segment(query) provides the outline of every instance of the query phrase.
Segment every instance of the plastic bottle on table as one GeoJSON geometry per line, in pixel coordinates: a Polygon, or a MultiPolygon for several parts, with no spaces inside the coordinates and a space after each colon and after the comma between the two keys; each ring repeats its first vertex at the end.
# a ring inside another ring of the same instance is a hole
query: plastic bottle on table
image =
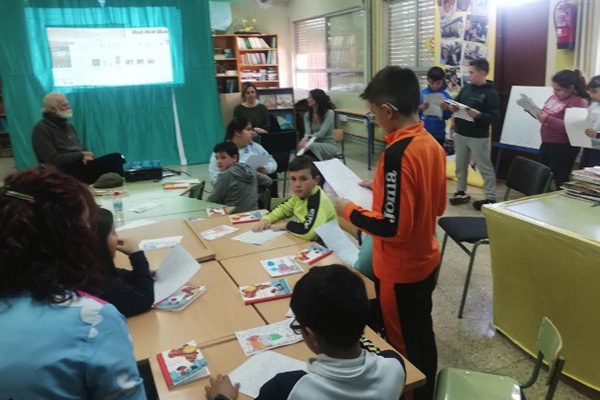
{"type": "Polygon", "coordinates": [[[123,222],[124,218],[123,213],[123,202],[119,192],[115,192],[114,194],[113,201],[113,217],[115,222],[123,222]]]}

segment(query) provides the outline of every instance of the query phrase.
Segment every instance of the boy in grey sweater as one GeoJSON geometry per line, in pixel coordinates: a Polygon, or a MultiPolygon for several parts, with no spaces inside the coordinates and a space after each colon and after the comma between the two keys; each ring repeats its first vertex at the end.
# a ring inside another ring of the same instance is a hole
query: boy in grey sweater
{"type": "Polygon", "coordinates": [[[255,210],[258,208],[257,201],[259,188],[267,188],[271,185],[272,181],[267,175],[254,171],[254,169],[247,165],[242,163],[238,163],[239,157],[238,147],[231,141],[216,144],[213,150],[215,154],[217,163],[217,168],[222,172],[218,180],[215,184],[212,192],[208,198],[208,201],[230,206],[234,206],[236,213],[255,210]]]}

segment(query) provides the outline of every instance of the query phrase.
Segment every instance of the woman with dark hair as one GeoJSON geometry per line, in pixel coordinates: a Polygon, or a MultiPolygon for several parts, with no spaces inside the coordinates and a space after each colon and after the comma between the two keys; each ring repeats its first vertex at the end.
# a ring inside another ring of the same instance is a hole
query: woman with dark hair
{"type": "Polygon", "coordinates": [[[552,170],[557,191],[561,188],[563,183],[568,181],[576,158],[579,151],[579,147],[571,147],[564,121],[565,109],[573,107],[587,107],[586,100],[589,96],[586,90],[585,81],[579,70],[562,70],[554,75],[552,79],[553,94],[546,102],[537,116],[538,120],[542,123],[541,130],[542,143],[539,152],[539,159],[542,164],[546,165],[552,170]]]}
{"type": "MultiPolygon", "coordinates": [[[[252,141],[252,134],[253,130],[252,125],[249,121],[243,118],[234,118],[228,123],[224,140],[234,142],[238,148],[239,154],[238,162],[245,163],[252,155],[268,157],[264,165],[258,168],[257,171],[266,174],[273,174],[277,169],[277,163],[273,157],[259,144],[252,141]]],[[[217,162],[215,153],[213,152],[210,159],[209,168],[210,184],[215,185],[222,172],[217,168],[217,162]]]]}
{"type": "Polygon", "coordinates": [[[89,190],[74,178],[63,174],[53,167],[39,167],[9,175],[0,189],[0,315],[1,334],[0,347],[0,392],[4,398],[25,399],[33,398],[56,399],[145,399],[145,393],[133,354],[133,350],[124,317],[112,306],[80,290],[85,287],[93,287],[100,275],[100,268],[91,249],[94,245],[95,237],[89,222],[95,219],[97,208],[89,190]]]}
{"type": "Polygon", "coordinates": [[[95,226],[97,241],[96,245],[98,258],[102,271],[102,282],[98,285],[100,292],[98,297],[112,304],[126,317],[134,316],[147,311],[151,308],[154,302],[154,282],[151,276],[148,262],[143,252],[139,248],[138,243],[130,239],[120,239],[115,230],[113,215],[110,211],[99,208],[95,226]],[[113,260],[117,250],[129,256],[132,270],[116,268],[113,260]]]}
{"type": "Polygon", "coordinates": [[[243,118],[249,121],[254,128],[254,131],[258,133],[267,133],[270,131],[271,127],[269,112],[266,106],[258,102],[257,95],[257,87],[251,82],[246,82],[242,87],[241,95],[243,102],[235,107],[233,111],[233,118],[243,118]]]}
{"type": "Polygon", "coordinates": [[[334,106],[329,97],[322,89],[315,89],[310,91],[307,99],[309,110],[304,116],[304,138],[299,142],[298,149],[306,149],[304,154],[319,160],[326,160],[335,157],[339,151],[335,142],[333,134],[335,114],[333,110],[334,106]]]}

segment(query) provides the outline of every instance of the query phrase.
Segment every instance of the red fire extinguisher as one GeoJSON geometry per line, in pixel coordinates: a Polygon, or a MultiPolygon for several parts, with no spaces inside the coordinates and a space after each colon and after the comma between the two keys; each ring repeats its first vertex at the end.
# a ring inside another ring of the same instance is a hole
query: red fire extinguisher
{"type": "Polygon", "coordinates": [[[556,30],[557,42],[557,49],[573,49],[575,45],[577,16],[577,6],[568,0],[562,0],[555,6],[554,15],[554,21],[556,30]]]}

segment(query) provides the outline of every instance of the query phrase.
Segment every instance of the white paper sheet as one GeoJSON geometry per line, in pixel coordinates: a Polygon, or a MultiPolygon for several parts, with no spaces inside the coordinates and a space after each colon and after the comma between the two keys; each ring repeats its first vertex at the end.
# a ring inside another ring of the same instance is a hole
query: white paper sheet
{"type": "Polygon", "coordinates": [[[141,219],[139,220],[135,220],[129,223],[128,223],[116,228],[116,232],[120,232],[144,226],[153,224],[157,222],[157,221],[141,219]]]}
{"type": "Polygon", "coordinates": [[[139,245],[140,249],[144,251],[173,247],[178,244],[181,243],[183,236],[174,236],[170,237],[166,237],[153,239],[148,239],[140,241],[139,245]]]}
{"type": "Polygon", "coordinates": [[[565,116],[564,121],[571,146],[576,147],[592,148],[592,139],[585,134],[585,130],[589,128],[588,117],[588,110],[585,108],[567,108],[565,111],[565,116]]]}
{"type": "Polygon", "coordinates": [[[332,159],[325,161],[315,162],[315,164],[323,176],[339,197],[350,200],[367,210],[371,210],[372,207],[373,195],[371,190],[360,186],[361,179],[352,171],[338,159],[332,159]]]}
{"type": "Polygon", "coordinates": [[[245,164],[249,166],[255,170],[262,166],[265,166],[267,162],[270,158],[271,156],[268,154],[253,154],[255,155],[250,155],[246,161],[244,161],[245,164]]]}
{"type": "Polygon", "coordinates": [[[302,156],[316,140],[316,138],[315,137],[311,137],[304,148],[299,150],[296,154],[298,156],[302,156]]]}
{"type": "Polygon", "coordinates": [[[428,116],[434,116],[442,118],[443,114],[443,111],[440,106],[447,98],[441,93],[431,93],[424,96],[423,102],[429,104],[428,110],[423,111],[423,115],[428,116]]]}
{"type": "Polygon", "coordinates": [[[197,273],[201,266],[181,245],[176,245],[169,255],[164,259],[156,273],[154,287],[154,302],[155,304],[165,299],[184,285],[197,273]]]}
{"type": "Polygon", "coordinates": [[[255,355],[250,358],[240,366],[229,373],[229,376],[233,384],[240,383],[240,387],[239,391],[253,398],[258,397],[260,389],[263,385],[278,374],[281,373],[300,370],[306,371],[306,362],[301,361],[270,351],[266,351],[255,355]]]}
{"type": "Polygon", "coordinates": [[[145,203],[130,209],[130,211],[137,213],[142,213],[154,208],[156,208],[162,206],[162,204],[154,203],[145,203]]]}
{"type": "Polygon", "coordinates": [[[320,226],[315,230],[317,234],[323,241],[328,248],[333,251],[335,255],[344,261],[347,265],[352,267],[358,258],[359,250],[357,246],[353,243],[347,235],[340,227],[337,220],[332,220],[320,226]]]}
{"type": "Polygon", "coordinates": [[[471,108],[466,105],[455,101],[454,100],[446,99],[445,102],[451,105],[455,106],[459,108],[457,112],[453,112],[453,117],[458,118],[473,122],[473,118],[467,113],[467,108],[471,108]]]}
{"type": "Polygon", "coordinates": [[[234,240],[246,243],[257,245],[261,245],[286,233],[285,231],[275,231],[269,229],[259,232],[248,231],[241,234],[232,238],[234,240]]]}

